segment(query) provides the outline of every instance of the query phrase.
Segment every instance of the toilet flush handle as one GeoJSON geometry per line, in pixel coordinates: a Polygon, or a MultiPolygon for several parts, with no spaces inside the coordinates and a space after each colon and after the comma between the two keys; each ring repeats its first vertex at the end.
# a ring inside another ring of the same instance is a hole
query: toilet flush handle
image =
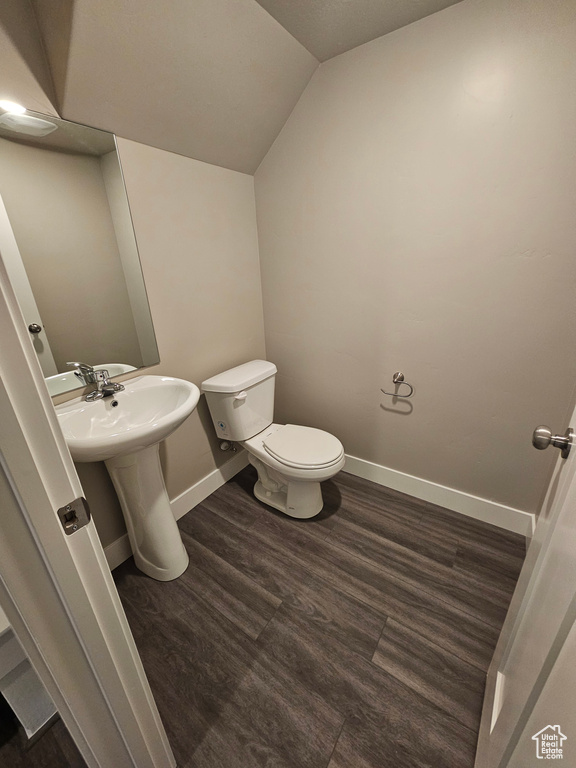
{"type": "Polygon", "coordinates": [[[242,401],[246,400],[247,396],[247,392],[246,391],[242,391],[238,393],[234,396],[234,401],[242,401]]]}

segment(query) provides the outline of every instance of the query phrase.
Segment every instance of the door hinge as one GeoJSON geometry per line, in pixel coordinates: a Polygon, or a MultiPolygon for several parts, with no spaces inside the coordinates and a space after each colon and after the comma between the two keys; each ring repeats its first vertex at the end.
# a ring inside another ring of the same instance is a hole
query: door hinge
{"type": "Polygon", "coordinates": [[[81,528],[88,524],[90,520],[90,511],[87,501],[81,497],[58,509],[58,514],[65,532],[67,535],[71,535],[81,528]]]}

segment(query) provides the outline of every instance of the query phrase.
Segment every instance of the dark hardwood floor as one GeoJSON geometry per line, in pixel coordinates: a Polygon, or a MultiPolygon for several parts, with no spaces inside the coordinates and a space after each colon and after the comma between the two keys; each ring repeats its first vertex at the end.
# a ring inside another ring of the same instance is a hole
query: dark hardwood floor
{"type": "Polygon", "coordinates": [[[5,700],[0,695],[0,768],[86,768],[86,765],[62,721],[58,720],[35,743],[24,749],[25,739],[19,729],[18,722],[5,700]]]}
{"type": "Polygon", "coordinates": [[[388,768],[468,768],[473,762],[486,672],[524,556],[524,541],[521,537],[343,473],[324,485],[325,509],[314,521],[296,521],[268,509],[251,495],[256,473],[249,467],[179,521],[183,539],[190,554],[191,566],[179,580],[162,584],[141,575],[130,560],[114,571],[115,579],[146,670],[180,768],[388,768]]]}
{"type": "MultiPolygon", "coordinates": [[[[325,509],[311,521],[295,521],[260,504],[251,493],[256,473],[249,467],[182,518],[179,524],[191,560],[186,574],[171,583],[159,583],[141,574],[131,559],[115,570],[114,576],[179,768],[469,768],[473,766],[485,675],[524,557],[524,538],[343,473],[324,485],[325,509]]],[[[83,762],[61,722],[57,724],[26,754],[10,729],[0,741],[0,768],[83,768],[83,762]]]]}

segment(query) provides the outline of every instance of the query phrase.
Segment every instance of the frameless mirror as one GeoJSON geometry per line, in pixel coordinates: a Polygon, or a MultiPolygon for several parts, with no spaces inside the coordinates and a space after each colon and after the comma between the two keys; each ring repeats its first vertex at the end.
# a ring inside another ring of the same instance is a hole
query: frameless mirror
{"type": "Polygon", "coordinates": [[[108,368],[111,376],[159,363],[159,357],[115,139],[113,134],[29,111],[22,115],[0,114],[0,250],[23,312],[51,394],[56,394],[84,386],[66,364],[70,360],[108,368]]]}

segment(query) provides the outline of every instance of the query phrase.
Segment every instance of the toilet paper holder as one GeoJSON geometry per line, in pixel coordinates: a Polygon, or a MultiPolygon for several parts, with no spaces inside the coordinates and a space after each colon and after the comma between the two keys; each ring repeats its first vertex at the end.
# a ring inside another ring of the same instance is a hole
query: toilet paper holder
{"type": "Polygon", "coordinates": [[[399,385],[403,384],[410,388],[410,392],[407,394],[400,394],[397,392],[390,393],[381,388],[381,390],[384,394],[396,397],[403,398],[409,398],[413,395],[414,389],[412,385],[405,381],[404,374],[401,372],[396,372],[393,376],[393,382],[395,385],[399,385]]]}

